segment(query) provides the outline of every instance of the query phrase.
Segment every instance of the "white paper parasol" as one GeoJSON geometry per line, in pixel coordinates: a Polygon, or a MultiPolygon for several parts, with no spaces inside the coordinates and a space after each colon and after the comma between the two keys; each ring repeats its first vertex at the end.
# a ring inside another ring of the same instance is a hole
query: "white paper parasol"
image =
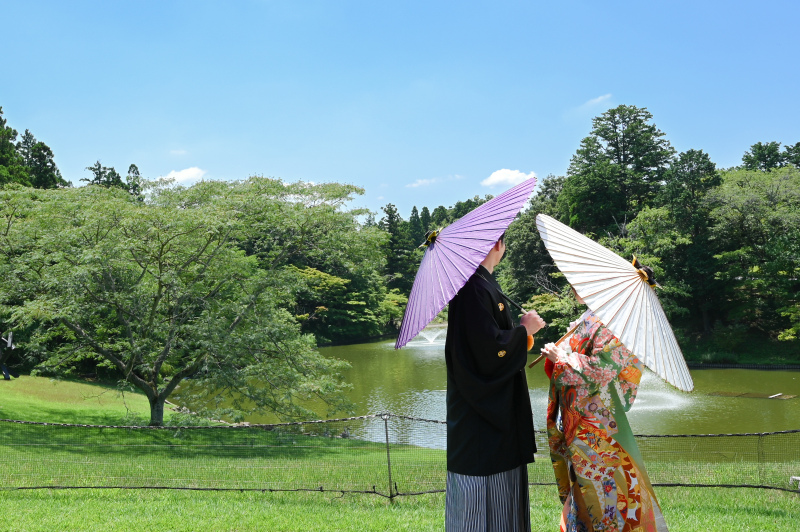
{"type": "Polygon", "coordinates": [[[679,346],[654,290],[646,280],[646,276],[625,259],[567,226],[543,214],[538,214],[536,220],[541,237],[554,262],[586,304],[610,331],[649,368],[667,382],[679,389],[687,392],[693,390],[693,382],[679,346]]]}

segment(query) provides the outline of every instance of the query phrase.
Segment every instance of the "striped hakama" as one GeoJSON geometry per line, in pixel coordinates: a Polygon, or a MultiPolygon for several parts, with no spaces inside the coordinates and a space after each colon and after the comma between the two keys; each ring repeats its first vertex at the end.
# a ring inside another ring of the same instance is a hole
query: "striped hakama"
{"type": "Polygon", "coordinates": [[[477,476],[461,475],[448,471],[446,486],[446,532],[531,532],[527,463],[511,470],[487,476],[477,476]]]}

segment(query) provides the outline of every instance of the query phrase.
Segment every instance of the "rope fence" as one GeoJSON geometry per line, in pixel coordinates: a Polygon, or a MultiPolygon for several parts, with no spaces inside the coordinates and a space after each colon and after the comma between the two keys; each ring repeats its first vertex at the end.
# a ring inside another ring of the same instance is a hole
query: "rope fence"
{"type": "MultiPolygon", "coordinates": [[[[385,413],[341,419],[262,425],[239,425],[168,427],[138,427],[77,425],[0,420],[0,451],[4,460],[0,472],[0,489],[114,488],[153,489],[368,493],[389,498],[443,492],[446,478],[446,422],[385,413]]],[[[800,430],[765,433],[697,435],[640,435],[636,438],[652,483],[657,486],[764,488],[795,491],[791,478],[800,476],[800,430]]],[[[533,485],[554,485],[545,432],[536,431],[537,461],[529,466],[529,482],[533,485]]]]}

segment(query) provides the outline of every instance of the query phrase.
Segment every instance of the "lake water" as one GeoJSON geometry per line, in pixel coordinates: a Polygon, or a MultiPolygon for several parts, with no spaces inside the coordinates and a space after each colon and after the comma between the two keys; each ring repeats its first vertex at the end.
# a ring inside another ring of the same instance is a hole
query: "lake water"
{"type": "MultiPolygon", "coordinates": [[[[636,401],[628,415],[634,434],[705,434],[765,432],[800,429],[800,371],[727,369],[700,369],[691,371],[696,389],[690,393],[679,392],[650,372],[645,373],[636,401]],[[735,395],[741,393],[770,396],[778,394],[799,396],[792,399],[775,399],[713,395],[718,393],[735,395]]],[[[357,404],[357,415],[374,414],[383,412],[435,420],[444,420],[446,415],[445,401],[446,375],[443,334],[432,341],[419,337],[400,350],[394,350],[394,340],[320,349],[324,355],[347,360],[353,366],[344,374],[353,387],[350,397],[357,404]]],[[[544,429],[548,387],[548,380],[540,364],[531,369],[526,368],[536,429],[544,429]]]]}

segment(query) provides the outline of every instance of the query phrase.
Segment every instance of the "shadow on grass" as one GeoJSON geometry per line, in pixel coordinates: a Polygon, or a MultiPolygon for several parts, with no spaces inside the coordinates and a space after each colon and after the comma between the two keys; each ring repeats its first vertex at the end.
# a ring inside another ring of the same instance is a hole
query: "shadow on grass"
{"type": "Polygon", "coordinates": [[[0,422],[0,446],[24,448],[27,453],[43,455],[55,453],[103,456],[107,457],[117,455],[126,460],[158,456],[165,458],[188,459],[200,457],[227,458],[268,458],[299,459],[365,452],[385,453],[385,444],[340,437],[342,433],[349,433],[342,425],[334,427],[314,427],[316,432],[312,433],[303,425],[269,429],[250,427],[205,427],[177,428],[70,426],[0,422]]]}

